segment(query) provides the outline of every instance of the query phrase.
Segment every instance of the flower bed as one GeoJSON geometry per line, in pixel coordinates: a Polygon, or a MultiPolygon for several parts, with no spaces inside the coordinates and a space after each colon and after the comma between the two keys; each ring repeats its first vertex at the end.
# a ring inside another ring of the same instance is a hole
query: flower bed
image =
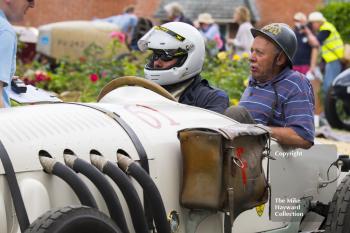
{"type": "MultiPolygon", "coordinates": [[[[25,65],[18,63],[18,67],[17,72],[19,76],[22,76],[25,82],[56,93],[59,95],[63,93],[66,96],[70,96],[69,93],[75,93],[73,99],[65,99],[71,101],[93,102],[104,85],[116,78],[124,76],[138,76],[143,77],[143,68],[149,53],[134,52],[126,54],[118,54],[118,49],[122,39],[113,34],[114,39],[111,45],[106,48],[110,55],[101,58],[100,54],[103,54],[103,49],[94,44],[90,45],[86,50],[83,57],[74,61],[64,60],[58,61],[58,65],[54,70],[50,69],[48,64],[35,62],[25,65]]],[[[211,84],[226,91],[230,97],[232,104],[237,104],[240,97],[245,87],[244,84],[249,74],[249,65],[247,55],[241,57],[224,52],[220,52],[217,56],[207,56],[204,66],[204,70],[201,74],[203,78],[207,79],[211,84]]]]}

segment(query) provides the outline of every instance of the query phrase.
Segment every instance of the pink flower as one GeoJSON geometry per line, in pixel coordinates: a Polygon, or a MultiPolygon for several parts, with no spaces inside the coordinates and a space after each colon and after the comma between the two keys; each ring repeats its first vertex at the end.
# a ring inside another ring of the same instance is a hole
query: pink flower
{"type": "Polygon", "coordinates": [[[126,37],[124,33],[118,31],[114,31],[110,33],[110,37],[113,39],[118,39],[120,43],[124,43],[126,39],[126,37]]]}
{"type": "Polygon", "coordinates": [[[217,48],[222,48],[223,44],[223,41],[221,39],[219,34],[216,34],[214,37],[214,41],[216,42],[217,46],[217,48]]]}
{"type": "Polygon", "coordinates": [[[91,82],[95,83],[96,82],[99,80],[99,76],[98,75],[94,73],[95,74],[90,74],[90,78],[91,82]]]}
{"type": "Polygon", "coordinates": [[[103,78],[107,77],[107,72],[106,71],[102,71],[101,74],[102,79],[103,78]]]}

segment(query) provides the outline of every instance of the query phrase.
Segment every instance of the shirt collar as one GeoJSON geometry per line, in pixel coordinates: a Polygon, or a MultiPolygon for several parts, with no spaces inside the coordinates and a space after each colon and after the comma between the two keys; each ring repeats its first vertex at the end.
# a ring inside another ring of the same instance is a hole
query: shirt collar
{"type": "Polygon", "coordinates": [[[6,19],[7,21],[7,19],[4,12],[0,9],[0,17],[6,19]]]}
{"type": "Polygon", "coordinates": [[[290,69],[291,68],[287,67],[275,77],[273,79],[263,83],[260,83],[251,76],[250,75],[249,82],[249,86],[252,86],[265,87],[275,83],[285,78],[287,74],[288,72],[289,74],[290,69]]]}

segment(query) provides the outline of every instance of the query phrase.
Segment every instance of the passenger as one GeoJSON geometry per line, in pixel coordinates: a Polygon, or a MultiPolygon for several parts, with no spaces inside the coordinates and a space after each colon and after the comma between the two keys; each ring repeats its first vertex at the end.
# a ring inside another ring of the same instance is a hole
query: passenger
{"type": "Polygon", "coordinates": [[[153,28],[144,36],[139,40],[138,45],[141,51],[152,50],[153,53],[149,61],[145,66],[144,71],[146,79],[152,80],[162,86],[167,90],[181,103],[208,109],[222,114],[229,105],[229,99],[227,95],[224,91],[211,87],[207,80],[201,78],[200,73],[202,69],[205,57],[205,50],[204,39],[198,30],[192,26],[188,24],[180,22],[171,22],[153,28]]]}
{"type": "Polygon", "coordinates": [[[19,22],[23,20],[25,14],[29,8],[33,8],[35,4],[35,0],[22,0],[18,1],[8,0],[0,0],[0,107],[10,107],[9,92],[11,87],[11,81],[16,69],[16,61],[17,39],[16,32],[12,27],[9,22],[14,23],[19,22]]]}
{"type": "Polygon", "coordinates": [[[308,79],[302,74],[291,69],[292,65],[292,60],[297,48],[297,40],[293,31],[288,25],[279,23],[274,23],[266,26],[259,30],[255,29],[251,29],[254,39],[251,51],[250,61],[251,73],[248,86],[242,95],[239,106],[230,108],[226,111],[226,115],[242,123],[258,123],[269,126],[271,131],[271,136],[277,140],[280,144],[308,149],[313,145],[314,137],[314,99],[312,87],[308,79]]]}

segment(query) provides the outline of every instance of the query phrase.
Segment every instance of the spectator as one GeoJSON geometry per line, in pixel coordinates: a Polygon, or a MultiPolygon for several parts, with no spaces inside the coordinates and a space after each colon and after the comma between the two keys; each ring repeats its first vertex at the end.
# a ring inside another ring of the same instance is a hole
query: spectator
{"type": "Polygon", "coordinates": [[[250,29],[254,27],[252,25],[250,22],[250,14],[249,9],[243,6],[239,6],[241,7],[236,8],[234,12],[233,17],[234,22],[238,23],[239,27],[235,38],[233,39],[228,39],[227,43],[233,45],[234,50],[236,54],[241,55],[244,53],[250,53],[250,49],[254,39],[252,35],[251,34],[250,29]]]}
{"type": "Polygon", "coordinates": [[[167,15],[168,21],[173,22],[183,22],[188,24],[193,25],[192,21],[184,15],[182,5],[177,2],[172,2],[164,6],[164,10],[166,11],[167,15]]]}
{"type": "Polygon", "coordinates": [[[274,23],[264,27],[260,30],[255,29],[251,29],[254,39],[251,51],[250,61],[251,75],[249,79],[249,85],[245,90],[240,101],[239,106],[233,106],[226,111],[226,115],[240,122],[253,124],[258,123],[268,126],[272,136],[282,145],[304,148],[308,148],[313,145],[314,137],[314,120],[313,116],[314,100],[311,84],[307,78],[298,72],[291,70],[293,57],[297,47],[297,39],[292,29],[286,24],[274,23]]]}
{"type": "Polygon", "coordinates": [[[143,37],[139,40],[138,44],[141,51],[151,50],[153,53],[149,61],[145,66],[144,71],[146,79],[156,82],[167,90],[181,103],[208,109],[222,114],[229,105],[229,100],[227,95],[224,91],[211,87],[207,80],[201,78],[200,73],[202,69],[205,57],[205,46],[203,38],[196,28],[188,24],[180,22],[171,22],[153,28],[143,37]]]}
{"type": "Polygon", "coordinates": [[[332,82],[337,75],[341,72],[342,68],[341,60],[344,55],[344,45],[340,35],[334,25],[328,22],[320,12],[312,12],[309,16],[309,21],[311,24],[314,31],[319,33],[316,36],[321,45],[322,45],[321,50],[322,57],[325,62],[325,70],[322,87],[322,91],[326,96],[327,94],[332,82]]]}
{"type": "Polygon", "coordinates": [[[294,16],[294,33],[296,34],[298,45],[297,49],[296,54],[293,59],[293,69],[298,71],[303,74],[305,74],[309,71],[314,72],[317,64],[317,56],[318,51],[319,43],[317,39],[310,29],[307,24],[307,20],[306,15],[298,11],[294,16]],[[311,54],[317,55],[315,56],[311,56],[311,54]]]}
{"type": "Polygon", "coordinates": [[[9,93],[11,86],[11,81],[14,74],[15,74],[16,64],[17,37],[15,31],[12,27],[9,22],[14,23],[19,22],[23,20],[25,14],[29,8],[34,8],[35,2],[34,0],[20,0],[16,1],[12,0],[0,0],[0,107],[10,107],[9,93]]]}
{"type": "Polygon", "coordinates": [[[224,44],[220,33],[219,26],[215,23],[213,18],[212,18],[211,14],[207,13],[203,13],[199,15],[197,20],[195,21],[198,22],[199,30],[202,34],[205,39],[206,45],[208,49],[210,55],[215,55],[220,50],[224,47],[224,44]]]}
{"type": "Polygon", "coordinates": [[[135,6],[131,5],[125,8],[122,14],[116,16],[112,16],[104,19],[94,19],[97,21],[104,21],[115,24],[116,25],[120,28],[121,32],[125,34],[126,38],[127,44],[130,45],[133,33],[138,21],[138,17],[134,14],[135,6]]]}
{"type": "Polygon", "coordinates": [[[294,16],[294,32],[296,35],[298,44],[296,53],[293,59],[293,70],[299,71],[300,73],[305,74],[310,81],[312,85],[314,93],[315,99],[315,114],[320,115],[322,111],[320,97],[319,99],[320,83],[321,75],[318,66],[317,68],[318,49],[320,45],[316,37],[312,32],[307,23],[307,19],[306,15],[301,12],[297,12],[294,16]]]}

